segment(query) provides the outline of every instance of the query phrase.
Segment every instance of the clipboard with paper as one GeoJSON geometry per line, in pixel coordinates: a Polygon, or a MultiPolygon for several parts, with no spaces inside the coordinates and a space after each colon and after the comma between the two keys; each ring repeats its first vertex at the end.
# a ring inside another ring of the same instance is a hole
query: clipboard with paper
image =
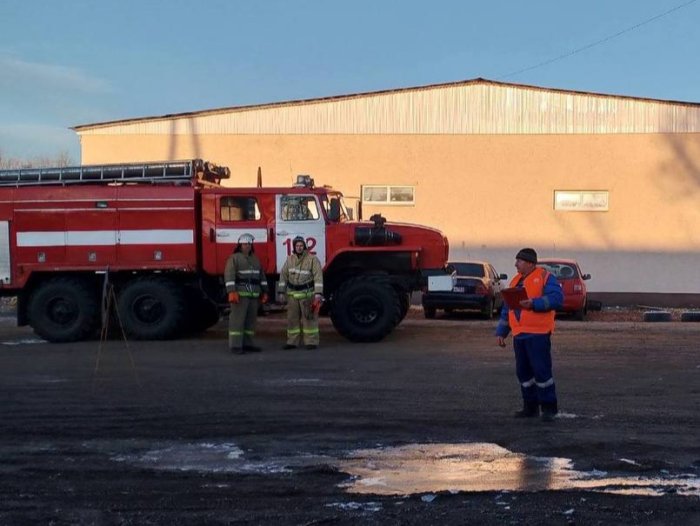
{"type": "Polygon", "coordinates": [[[522,309],[520,302],[528,299],[527,293],[524,287],[512,287],[501,290],[501,294],[504,302],[510,310],[518,309],[522,309]]]}

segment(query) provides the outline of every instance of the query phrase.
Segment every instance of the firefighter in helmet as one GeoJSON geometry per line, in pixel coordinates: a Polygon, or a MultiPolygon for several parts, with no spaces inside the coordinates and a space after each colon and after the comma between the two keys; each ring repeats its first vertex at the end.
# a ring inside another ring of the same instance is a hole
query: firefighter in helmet
{"type": "Polygon", "coordinates": [[[323,276],[321,263],[316,256],[308,252],[306,242],[302,236],[298,236],[293,239],[292,245],[293,251],[287,259],[281,271],[278,287],[278,299],[281,303],[288,302],[287,315],[288,322],[286,343],[283,349],[293,349],[303,345],[308,349],[316,349],[319,343],[319,333],[318,316],[323,297],[323,276]]]}
{"type": "Polygon", "coordinates": [[[254,344],[254,337],[259,305],[267,302],[267,281],[259,260],[255,255],[253,246],[254,238],[250,233],[244,233],[239,238],[234,251],[227,260],[224,273],[225,284],[230,305],[228,345],[231,352],[235,354],[242,354],[248,352],[260,352],[261,348],[254,344]]]}

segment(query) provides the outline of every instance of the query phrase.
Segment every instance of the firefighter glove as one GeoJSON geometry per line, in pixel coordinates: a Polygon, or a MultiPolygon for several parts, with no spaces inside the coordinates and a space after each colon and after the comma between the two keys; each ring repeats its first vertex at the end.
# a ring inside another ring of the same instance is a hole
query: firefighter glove
{"type": "Polygon", "coordinates": [[[260,300],[261,304],[265,304],[268,303],[269,298],[267,293],[262,293],[260,297],[260,300]]]}
{"type": "Polygon", "coordinates": [[[228,299],[229,303],[236,304],[240,303],[240,297],[238,292],[234,291],[228,293],[228,299]]]}
{"type": "Polygon", "coordinates": [[[314,313],[318,313],[320,310],[321,305],[323,301],[323,296],[319,294],[316,294],[313,299],[311,303],[311,309],[314,313]]]}

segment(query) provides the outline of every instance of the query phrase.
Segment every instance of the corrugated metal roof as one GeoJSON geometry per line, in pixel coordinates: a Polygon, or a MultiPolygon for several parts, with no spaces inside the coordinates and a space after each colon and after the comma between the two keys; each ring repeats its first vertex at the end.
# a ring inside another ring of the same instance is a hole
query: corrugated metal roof
{"type": "Polygon", "coordinates": [[[116,134],[406,134],[627,133],[700,132],[700,104],[538,87],[520,84],[504,83],[479,78],[458,82],[257,105],[232,107],[81,125],[72,128],[81,135],[116,134]]]}

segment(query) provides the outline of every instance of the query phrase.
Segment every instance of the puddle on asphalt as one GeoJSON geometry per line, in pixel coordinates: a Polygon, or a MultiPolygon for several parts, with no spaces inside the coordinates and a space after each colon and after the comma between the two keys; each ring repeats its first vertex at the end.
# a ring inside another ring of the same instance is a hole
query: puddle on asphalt
{"type": "Polygon", "coordinates": [[[467,444],[418,444],[392,448],[357,450],[339,464],[339,469],[351,475],[354,480],[343,485],[351,493],[390,495],[440,492],[513,491],[530,492],[535,491],[582,490],[629,495],[658,496],[669,494],[700,496],[700,478],[692,475],[673,477],[610,476],[602,471],[582,472],[574,470],[572,461],[566,458],[526,456],[489,443],[467,444]]]}
{"type": "Polygon", "coordinates": [[[323,457],[302,455],[287,457],[257,459],[244,457],[244,451],[233,443],[217,443],[204,442],[200,443],[164,443],[160,447],[139,452],[123,452],[111,456],[112,460],[140,466],[158,470],[175,471],[192,471],[222,473],[246,473],[271,474],[292,472],[294,468],[298,468],[327,462],[323,457]]]}
{"type": "Polygon", "coordinates": [[[24,339],[4,341],[1,341],[0,344],[7,346],[12,346],[32,344],[38,344],[47,343],[46,341],[41,339],[35,338],[24,338],[24,339]]]}
{"type": "MultiPolygon", "coordinates": [[[[566,458],[548,457],[534,457],[512,452],[495,444],[485,443],[450,444],[415,444],[397,447],[356,450],[341,459],[311,455],[296,455],[260,458],[245,452],[232,442],[218,443],[207,442],[193,443],[167,442],[155,447],[133,449],[127,446],[120,452],[111,454],[112,460],[157,470],[268,474],[289,473],[296,469],[321,465],[333,465],[353,479],[340,485],[349,492],[359,494],[394,495],[429,494],[444,491],[457,492],[504,491],[523,492],[569,490],[581,490],[637,496],[660,496],[671,494],[700,497],[700,479],[695,475],[672,476],[665,474],[654,477],[630,476],[610,476],[605,472],[596,470],[587,472],[574,470],[572,461],[566,458]]],[[[632,459],[619,459],[625,463],[639,465],[632,459]]]]}

